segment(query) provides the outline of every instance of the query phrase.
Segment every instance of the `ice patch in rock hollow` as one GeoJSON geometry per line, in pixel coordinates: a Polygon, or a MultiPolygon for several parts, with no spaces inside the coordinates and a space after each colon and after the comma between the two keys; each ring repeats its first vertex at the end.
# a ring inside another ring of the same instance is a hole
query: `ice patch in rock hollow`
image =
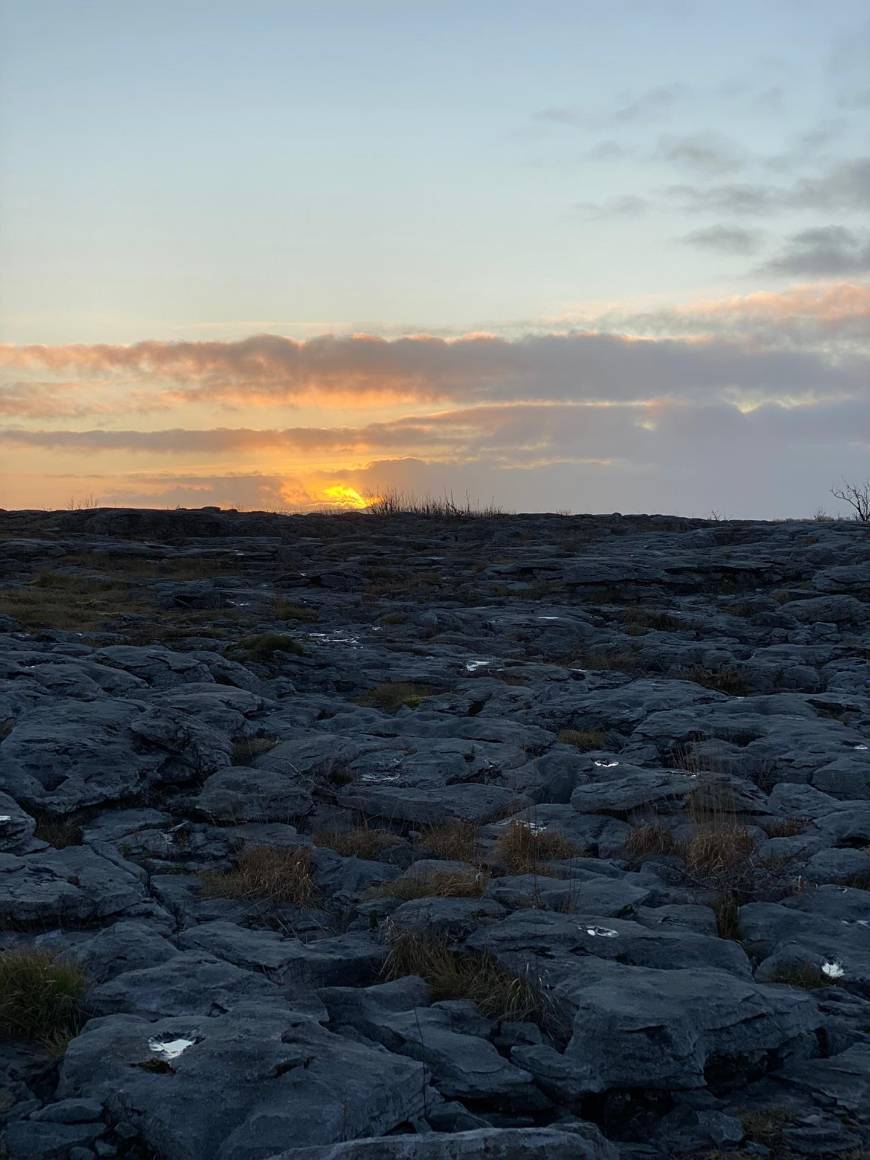
{"type": "Polygon", "coordinates": [[[523,826],[534,833],[538,833],[547,829],[546,824],[522,819],[513,818],[509,818],[495,823],[495,828],[501,828],[516,824],[523,826]]]}
{"type": "Polygon", "coordinates": [[[594,765],[601,768],[613,768],[619,765],[619,761],[606,762],[595,760],[594,765]]]}
{"type": "Polygon", "coordinates": [[[337,629],[332,632],[310,632],[306,634],[307,638],[318,643],[327,644],[339,644],[346,645],[352,648],[357,648],[361,647],[359,640],[345,630],[337,629]]]}
{"type": "Polygon", "coordinates": [[[865,744],[861,744],[854,746],[855,751],[856,750],[867,750],[868,746],[865,744]]]}
{"type": "Polygon", "coordinates": [[[7,815],[2,815],[0,818],[0,824],[8,822],[12,820],[11,816],[7,815]]]}
{"type": "Polygon", "coordinates": [[[148,1047],[150,1051],[165,1060],[171,1060],[177,1058],[190,1047],[196,1044],[198,1040],[194,1038],[179,1037],[174,1039],[163,1039],[156,1037],[148,1040],[148,1047]]]}
{"type": "Polygon", "coordinates": [[[480,668],[489,666],[494,662],[484,659],[476,659],[466,662],[465,667],[468,672],[473,672],[480,668]]]}
{"type": "Polygon", "coordinates": [[[586,935],[594,937],[604,937],[609,938],[618,937],[618,932],[611,928],[607,928],[600,926],[584,927],[586,935]]]}
{"type": "Polygon", "coordinates": [[[828,977],[834,979],[842,978],[845,974],[845,970],[841,964],[835,961],[829,961],[827,960],[822,963],[821,968],[822,973],[828,977]]]}

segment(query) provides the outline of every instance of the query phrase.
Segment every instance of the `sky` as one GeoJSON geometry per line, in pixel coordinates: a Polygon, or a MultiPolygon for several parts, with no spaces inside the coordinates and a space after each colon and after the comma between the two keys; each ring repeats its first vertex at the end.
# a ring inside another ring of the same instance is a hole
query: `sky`
{"type": "Polygon", "coordinates": [[[0,0],[0,507],[227,506],[288,511],[359,505],[387,492],[468,498],[514,511],[662,512],[768,518],[843,512],[829,488],[870,477],[870,17],[864,0],[607,0],[148,0],[0,0]]]}

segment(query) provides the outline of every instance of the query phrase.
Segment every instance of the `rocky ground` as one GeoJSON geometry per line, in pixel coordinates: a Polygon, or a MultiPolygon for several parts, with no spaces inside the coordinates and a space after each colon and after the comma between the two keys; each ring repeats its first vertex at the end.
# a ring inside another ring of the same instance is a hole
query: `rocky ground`
{"type": "Polygon", "coordinates": [[[8,1157],[283,1160],[662,1160],[667,1157],[870,1157],[870,738],[870,528],[847,522],[713,522],[665,517],[510,517],[481,519],[101,511],[0,513],[0,913],[0,1105],[8,1157]]]}

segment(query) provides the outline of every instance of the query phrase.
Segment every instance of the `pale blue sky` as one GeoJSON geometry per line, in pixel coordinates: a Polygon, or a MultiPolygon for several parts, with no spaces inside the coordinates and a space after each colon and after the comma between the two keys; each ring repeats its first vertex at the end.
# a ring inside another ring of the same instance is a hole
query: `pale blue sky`
{"type": "MultiPolygon", "coordinates": [[[[191,0],[5,0],[2,88],[3,228],[0,243],[4,339],[20,342],[131,341],[142,338],[238,336],[266,328],[299,335],[362,325],[373,330],[494,327],[542,320],[589,301],[673,300],[747,289],[747,257],[680,243],[684,234],[735,219],[733,214],[688,211],[668,187],[721,181],[789,183],[820,160],[818,144],[778,171],[774,160],[795,149],[802,134],[827,127],[826,154],[849,156],[868,123],[847,105],[867,59],[848,48],[859,40],[867,5],[857,2],[608,2],[485,0],[302,2],[191,0]],[[731,153],[731,170],[663,155],[683,139],[709,140],[731,153]],[[645,211],[601,216],[587,206],[626,197],[650,199],[645,211]]],[[[775,219],[740,220],[740,226],[762,229],[771,247],[780,235],[816,223],[803,211],[780,210],[775,219]]]]}
{"type": "Polygon", "coordinates": [[[811,515],[840,477],[870,476],[870,15],[865,0],[611,0],[602,4],[573,0],[317,0],[0,0],[0,506],[54,504],[88,494],[116,504],[308,507],[355,488],[364,499],[393,486],[419,492],[451,489],[525,509],[724,511],[733,515],[811,515]]]}

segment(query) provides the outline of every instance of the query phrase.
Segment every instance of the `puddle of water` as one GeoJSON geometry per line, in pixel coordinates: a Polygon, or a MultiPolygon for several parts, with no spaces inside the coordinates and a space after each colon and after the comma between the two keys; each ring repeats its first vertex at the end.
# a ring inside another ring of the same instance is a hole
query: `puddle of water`
{"type": "Polygon", "coordinates": [[[556,621],[562,619],[558,616],[546,615],[540,615],[536,618],[540,620],[551,621],[556,621]]]}
{"type": "Polygon", "coordinates": [[[196,1044],[197,1040],[194,1038],[180,1037],[172,1039],[164,1039],[156,1037],[148,1040],[148,1047],[150,1051],[165,1060],[171,1060],[177,1058],[190,1047],[196,1044]]]}

